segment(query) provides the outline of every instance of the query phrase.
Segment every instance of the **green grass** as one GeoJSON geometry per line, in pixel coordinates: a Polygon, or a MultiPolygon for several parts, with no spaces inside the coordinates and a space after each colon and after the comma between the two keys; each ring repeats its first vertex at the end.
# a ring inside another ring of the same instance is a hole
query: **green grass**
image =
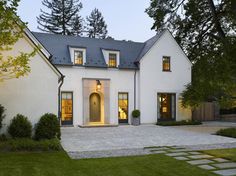
{"type": "Polygon", "coordinates": [[[215,133],[218,135],[223,136],[236,138],[236,128],[228,128],[224,129],[221,129],[215,133]]]}
{"type": "Polygon", "coordinates": [[[203,124],[199,121],[188,121],[184,120],[182,121],[163,121],[157,122],[157,125],[164,126],[175,126],[190,125],[199,125],[203,124]]]}
{"type": "Polygon", "coordinates": [[[46,152],[42,153],[0,153],[0,176],[190,176],[211,176],[215,175],[209,172],[190,165],[183,161],[178,161],[170,157],[163,155],[151,155],[131,157],[108,158],[102,159],[71,160],[64,152],[46,152]]]}
{"type": "Polygon", "coordinates": [[[209,150],[203,151],[204,153],[212,155],[216,157],[227,159],[232,160],[230,161],[235,161],[236,163],[236,148],[232,149],[223,149],[209,150]]]}

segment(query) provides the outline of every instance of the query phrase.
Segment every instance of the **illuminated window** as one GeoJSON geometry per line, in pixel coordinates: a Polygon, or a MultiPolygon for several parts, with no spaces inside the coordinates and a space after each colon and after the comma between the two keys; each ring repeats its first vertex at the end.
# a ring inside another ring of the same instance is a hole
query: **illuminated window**
{"type": "Polygon", "coordinates": [[[74,53],[74,64],[79,65],[83,65],[83,51],[75,50],[74,53]]]}
{"type": "Polygon", "coordinates": [[[170,71],[170,57],[164,56],[162,61],[163,63],[163,71],[170,71]]]}
{"type": "Polygon", "coordinates": [[[109,64],[108,62],[109,67],[114,67],[112,68],[117,67],[117,54],[111,53],[109,53],[109,64]]]}
{"type": "Polygon", "coordinates": [[[118,96],[118,112],[119,122],[122,123],[128,123],[128,93],[119,93],[118,96]]]}
{"type": "Polygon", "coordinates": [[[72,92],[62,92],[61,105],[61,114],[62,114],[61,118],[62,124],[66,125],[71,124],[72,124],[73,116],[73,96],[72,92]]]}

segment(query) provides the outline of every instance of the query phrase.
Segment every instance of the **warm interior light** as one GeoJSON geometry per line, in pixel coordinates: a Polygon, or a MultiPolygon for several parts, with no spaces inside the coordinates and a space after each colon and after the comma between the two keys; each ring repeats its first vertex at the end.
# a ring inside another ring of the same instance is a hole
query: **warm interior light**
{"type": "Polygon", "coordinates": [[[100,80],[96,80],[97,82],[97,90],[100,90],[101,88],[101,84],[100,80]]]}

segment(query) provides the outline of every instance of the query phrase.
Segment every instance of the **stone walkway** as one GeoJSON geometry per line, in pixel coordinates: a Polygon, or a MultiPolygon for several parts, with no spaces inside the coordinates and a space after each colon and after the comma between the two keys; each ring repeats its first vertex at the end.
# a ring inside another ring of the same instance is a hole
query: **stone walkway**
{"type": "Polygon", "coordinates": [[[236,175],[236,163],[222,158],[217,158],[211,155],[205,154],[201,152],[197,151],[193,151],[193,150],[181,147],[148,147],[143,149],[153,154],[164,154],[168,156],[172,157],[178,160],[184,161],[190,164],[209,171],[222,176],[232,176],[236,175]]]}

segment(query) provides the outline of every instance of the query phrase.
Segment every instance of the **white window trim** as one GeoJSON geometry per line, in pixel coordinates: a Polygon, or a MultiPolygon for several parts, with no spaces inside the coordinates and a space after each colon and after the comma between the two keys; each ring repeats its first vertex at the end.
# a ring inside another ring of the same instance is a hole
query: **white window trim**
{"type": "MultiPolygon", "coordinates": [[[[109,55],[110,54],[116,54],[117,55],[117,59],[116,64],[117,64],[115,68],[119,67],[120,63],[120,52],[119,51],[107,50],[104,49],[102,50],[105,61],[109,68],[109,55]]],[[[114,68],[112,67],[110,67],[110,68],[114,68]]]]}
{"type": "Polygon", "coordinates": [[[83,66],[86,62],[86,49],[84,48],[70,48],[72,47],[69,48],[70,52],[71,62],[75,65],[77,64],[74,63],[75,57],[74,59],[75,53],[73,52],[78,51],[82,51],[83,53],[83,66]]]}

